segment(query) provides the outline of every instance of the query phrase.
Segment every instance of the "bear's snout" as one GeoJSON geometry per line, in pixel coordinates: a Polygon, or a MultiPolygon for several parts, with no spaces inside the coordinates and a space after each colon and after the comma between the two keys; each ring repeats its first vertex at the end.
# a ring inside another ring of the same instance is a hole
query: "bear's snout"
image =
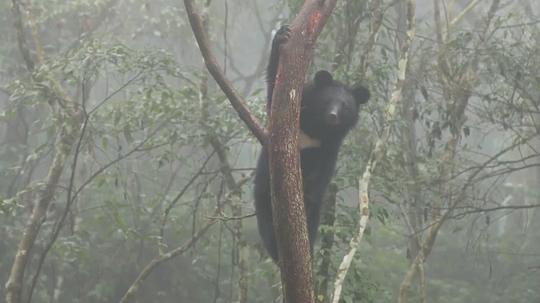
{"type": "Polygon", "coordinates": [[[339,124],[339,111],[338,107],[332,107],[327,113],[325,119],[327,124],[333,126],[335,126],[339,124]]]}

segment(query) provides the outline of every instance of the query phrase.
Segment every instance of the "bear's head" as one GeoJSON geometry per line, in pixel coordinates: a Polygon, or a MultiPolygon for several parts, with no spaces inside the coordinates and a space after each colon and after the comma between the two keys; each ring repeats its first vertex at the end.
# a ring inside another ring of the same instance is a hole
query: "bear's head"
{"type": "Polygon", "coordinates": [[[351,88],[336,80],[332,76],[328,71],[322,70],[317,72],[312,82],[305,87],[303,92],[301,114],[301,128],[305,134],[312,138],[324,141],[342,140],[350,129],[357,123],[358,119],[360,105],[366,103],[370,96],[369,90],[361,86],[351,88]]]}

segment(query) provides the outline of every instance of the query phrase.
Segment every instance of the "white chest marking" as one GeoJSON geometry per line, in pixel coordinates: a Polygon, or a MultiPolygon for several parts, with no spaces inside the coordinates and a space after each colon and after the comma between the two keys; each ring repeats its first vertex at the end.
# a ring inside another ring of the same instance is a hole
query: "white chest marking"
{"type": "Polygon", "coordinates": [[[313,138],[304,133],[301,129],[300,131],[299,142],[300,149],[312,148],[316,148],[321,146],[321,144],[320,140],[313,138]]]}

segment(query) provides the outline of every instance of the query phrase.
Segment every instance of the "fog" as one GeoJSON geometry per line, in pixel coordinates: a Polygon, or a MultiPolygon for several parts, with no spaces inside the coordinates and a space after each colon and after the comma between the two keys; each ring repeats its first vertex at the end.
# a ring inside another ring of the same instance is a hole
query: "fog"
{"type": "MultiPolygon", "coordinates": [[[[206,68],[182,1],[103,0],[99,1],[12,0],[0,2],[0,273],[0,302],[14,303],[31,302],[282,302],[281,273],[266,252],[258,235],[253,198],[253,177],[261,146],[206,68]]],[[[306,81],[311,81],[317,70],[328,70],[336,79],[351,86],[366,86],[372,98],[360,107],[359,122],[348,134],[339,153],[335,174],[324,198],[319,233],[312,254],[315,302],[540,302],[540,10],[539,3],[529,0],[507,1],[425,0],[339,0],[317,41],[306,81]],[[353,239],[361,239],[343,280],[338,277],[353,239]],[[358,207],[364,184],[369,194],[369,215],[358,207]],[[413,21],[407,18],[408,4],[416,4],[413,21]],[[336,285],[343,288],[336,299],[336,285]]],[[[266,69],[274,34],[284,24],[291,24],[304,1],[194,0],[221,71],[243,98],[250,113],[266,126],[266,69]]]]}

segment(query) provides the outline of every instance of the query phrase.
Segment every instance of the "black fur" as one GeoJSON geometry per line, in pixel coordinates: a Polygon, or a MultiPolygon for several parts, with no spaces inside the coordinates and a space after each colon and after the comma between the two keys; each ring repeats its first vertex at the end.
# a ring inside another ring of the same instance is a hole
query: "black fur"
{"type": "MultiPolygon", "coordinates": [[[[333,175],[339,150],[343,140],[348,132],[358,121],[359,106],[369,100],[369,91],[365,88],[360,86],[352,89],[334,79],[328,71],[318,71],[315,76],[313,81],[304,87],[301,105],[300,123],[301,131],[317,144],[305,145],[301,142],[301,165],[303,180],[304,199],[311,250],[316,237],[319,224],[319,215],[324,194],[333,175]]],[[[255,205],[259,231],[264,245],[270,256],[277,262],[278,258],[277,247],[273,228],[269,171],[267,150],[263,148],[260,154],[255,175],[255,205]]],[[[286,42],[290,35],[289,27],[282,27],[276,34],[273,41],[267,72],[268,94],[268,109],[270,107],[279,57],[279,48],[282,43],[286,42]]]]}

